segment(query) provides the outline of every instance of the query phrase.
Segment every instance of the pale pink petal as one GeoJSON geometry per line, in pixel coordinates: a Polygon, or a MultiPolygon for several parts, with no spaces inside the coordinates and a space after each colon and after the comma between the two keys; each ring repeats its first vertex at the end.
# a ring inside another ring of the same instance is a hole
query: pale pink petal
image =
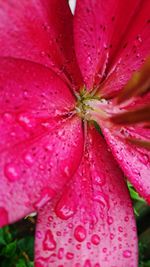
{"type": "MultiPolygon", "coordinates": [[[[97,1],[87,0],[77,0],[77,4],[75,12],[74,31],[75,29],[75,45],[77,57],[81,71],[83,75],[84,80],[89,89],[92,89],[93,85],[105,78],[105,71],[109,65],[113,58],[118,52],[122,43],[127,32],[130,28],[131,20],[135,23],[134,18],[138,10],[141,6],[141,0],[121,0],[109,0],[105,1],[101,0],[97,1]]],[[[130,41],[129,44],[130,47],[130,41]]]]}
{"type": "Polygon", "coordinates": [[[150,151],[146,149],[142,148],[139,147],[130,143],[125,140],[127,138],[132,138],[140,140],[150,140],[150,129],[137,126],[135,127],[128,127],[112,128],[110,129],[104,128],[103,131],[107,141],[110,146],[115,157],[124,172],[126,176],[136,189],[142,197],[144,197],[149,203],[150,201],[150,178],[149,180],[150,174],[150,151]]]}
{"type": "Polygon", "coordinates": [[[14,221],[41,207],[58,192],[59,192],[66,182],[72,175],[78,166],[82,154],[83,138],[81,121],[79,118],[71,116],[71,110],[74,106],[74,99],[67,87],[59,77],[48,69],[43,66],[30,62],[19,60],[1,59],[0,86],[0,175],[1,182],[0,185],[0,223],[1,226],[14,221]]]}
{"type": "MultiPolygon", "coordinates": [[[[145,60],[150,54],[150,12],[149,14],[150,6],[150,1],[140,1],[140,4],[138,4],[138,9],[134,9],[134,15],[128,27],[124,37],[121,42],[117,53],[115,54],[113,59],[108,62],[107,78],[103,85],[102,91],[102,95],[111,97],[117,94],[128,81],[131,77],[134,71],[139,70],[145,60]]],[[[118,31],[118,26],[115,30],[118,31]]],[[[127,1],[122,1],[125,2],[127,1]]]]}
{"type": "Polygon", "coordinates": [[[61,4],[59,0],[32,0],[28,1],[24,0],[20,1],[21,0],[2,0],[0,6],[0,56],[8,56],[26,59],[43,64],[56,70],[59,75],[64,76],[72,82],[80,82],[80,73],[77,66],[74,51],[73,41],[72,18],[73,18],[68,4],[66,0],[61,0],[61,4]]]}
{"type": "Polygon", "coordinates": [[[136,230],[131,201],[121,172],[111,154],[104,140],[95,129],[91,129],[88,135],[86,147],[86,151],[79,168],[73,178],[72,183],[67,185],[60,200],[56,200],[56,203],[46,205],[39,213],[38,222],[36,231],[35,252],[35,267],[54,267],[58,266],[65,267],[120,267],[137,267],[137,241],[136,230]]]}

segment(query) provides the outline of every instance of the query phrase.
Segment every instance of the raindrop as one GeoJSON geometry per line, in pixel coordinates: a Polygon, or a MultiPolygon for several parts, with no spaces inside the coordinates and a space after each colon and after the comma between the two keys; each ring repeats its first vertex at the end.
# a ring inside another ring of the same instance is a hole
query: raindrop
{"type": "Polygon", "coordinates": [[[5,175],[8,179],[9,181],[13,182],[17,180],[18,180],[19,176],[18,170],[16,166],[12,163],[9,163],[5,165],[5,167],[4,171],[5,175]]]}
{"type": "Polygon", "coordinates": [[[92,267],[91,262],[89,259],[87,259],[84,264],[84,267],[92,267]]]}
{"type": "Polygon", "coordinates": [[[75,212],[75,210],[68,206],[64,205],[60,206],[62,207],[56,207],[56,210],[55,211],[57,216],[62,219],[65,220],[66,220],[73,216],[75,212]]]}
{"type": "Polygon", "coordinates": [[[64,254],[64,248],[59,248],[58,253],[58,258],[61,259],[63,258],[64,254]]]}
{"type": "Polygon", "coordinates": [[[36,233],[36,237],[39,239],[43,238],[42,237],[42,235],[41,231],[37,231],[36,233]]]}
{"type": "Polygon", "coordinates": [[[74,233],[74,237],[75,237],[77,241],[82,242],[85,240],[86,236],[86,230],[82,225],[78,225],[75,229],[74,233]]]}
{"type": "Polygon", "coordinates": [[[19,113],[18,120],[19,122],[22,127],[24,127],[25,130],[32,130],[33,128],[34,126],[35,128],[35,121],[32,119],[31,118],[28,114],[22,114],[24,113],[20,114],[19,113]]]}
{"type": "Polygon", "coordinates": [[[107,222],[110,226],[113,222],[113,218],[110,216],[108,216],[107,221],[107,222]]]}
{"type": "Polygon", "coordinates": [[[100,242],[100,237],[96,234],[94,234],[93,236],[92,234],[91,241],[94,245],[98,245],[100,242]]]}
{"type": "Polygon", "coordinates": [[[3,117],[4,121],[9,122],[7,123],[11,123],[13,120],[13,115],[11,113],[7,112],[3,114],[3,117]]]}
{"type": "Polygon", "coordinates": [[[56,241],[54,239],[52,232],[49,230],[48,229],[45,235],[45,237],[43,243],[43,249],[46,250],[52,251],[53,250],[56,248],[56,241]]]}
{"type": "Polygon", "coordinates": [[[130,258],[131,256],[131,251],[130,250],[127,250],[123,251],[123,256],[126,258],[130,258]]]}
{"type": "Polygon", "coordinates": [[[123,232],[123,228],[120,226],[119,225],[118,230],[119,232],[123,232]]]}
{"type": "Polygon", "coordinates": [[[24,161],[27,165],[32,166],[33,162],[34,164],[34,159],[32,155],[28,153],[27,152],[24,156],[24,161]]]}
{"type": "Polygon", "coordinates": [[[69,252],[66,254],[66,258],[69,260],[73,259],[74,255],[74,253],[69,252]]]}
{"type": "Polygon", "coordinates": [[[42,207],[43,206],[55,196],[55,191],[53,189],[49,188],[45,188],[41,193],[40,197],[39,197],[38,201],[36,201],[34,205],[35,209],[38,209],[42,207]]]}

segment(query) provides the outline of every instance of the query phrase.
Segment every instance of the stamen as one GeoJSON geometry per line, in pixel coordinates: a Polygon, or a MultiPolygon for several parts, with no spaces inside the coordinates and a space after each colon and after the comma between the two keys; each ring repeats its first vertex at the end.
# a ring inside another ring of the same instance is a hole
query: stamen
{"type": "Polygon", "coordinates": [[[109,120],[115,124],[124,124],[128,125],[140,123],[150,123],[150,105],[143,107],[136,110],[128,111],[115,115],[113,115],[109,120]]]}
{"type": "Polygon", "coordinates": [[[144,140],[135,139],[131,138],[126,138],[127,141],[140,147],[145,148],[149,150],[150,150],[150,141],[144,140]]]}

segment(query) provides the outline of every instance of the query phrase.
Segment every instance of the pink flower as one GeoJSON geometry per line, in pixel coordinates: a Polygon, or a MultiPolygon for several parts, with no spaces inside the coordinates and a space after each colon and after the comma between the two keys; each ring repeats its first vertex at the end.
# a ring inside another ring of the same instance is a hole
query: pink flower
{"type": "Polygon", "coordinates": [[[78,0],[74,18],[72,15],[66,0],[29,0],[1,0],[0,7],[0,116],[0,175],[1,179],[0,192],[0,225],[2,226],[15,221],[34,211],[38,212],[35,246],[35,267],[42,267],[70,266],[79,267],[133,267],[137,266],[137,236],[131,201],[128,193],[124,173],[144,199],[150,200],[150,151],[125,140],[129,137],[150,140],[150,129],[141,124],[133,126],[119,126],[110,122],[110,116],[134,108],[138,108],[149,101],[149,93],[142,97],[138,97],[130,103],[116,104],[116,98],[131,77],[133,72],[141,67],[145,59],[150,53],[150,19],[149,15],[150,5],[150,0],[110,0],[106,1],[78,0]],[[92,119],[96,120],[102,130],[104,137],[95,128],[92,119]]]}

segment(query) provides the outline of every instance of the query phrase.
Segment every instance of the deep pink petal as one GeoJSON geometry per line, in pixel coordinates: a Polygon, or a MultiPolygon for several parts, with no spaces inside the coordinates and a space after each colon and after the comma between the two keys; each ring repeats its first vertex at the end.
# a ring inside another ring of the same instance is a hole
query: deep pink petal
{"type": "Polygon", "coordinates": [[[0,86],[0,174],[1,181],[0,186],[0,224],[1,226],[18,219],[41,207],[58,192],[59,192],[66,182],[77,168],[81,158],[83,142],[81,120],[76,117],[71,117],[70,111],[74,105],[74,99],[69,90],[59,77],[48,69],[37,64],[19,60],[11,60],[1,59],[0,86]]]}
{"type": "Polygon", "coordinates": [[[39,212],[38,223],[36,232],[35,251],[35,266],[50,267],[62,266],[68,267],[72,266],[77,267],[128,267],[137,267],[137,242],[136,231],[131,202],[129,196],[122,174],[118,167],[102,137],[93,129],[88,133],[87,148],[86,153],[78,170],[74,176],[71,184],[67,186],[63,193],[62,198],[54,205],[49,204],[39,212]]]}
{"type": "Polygon", "coordinates": [[[150,140],[150,129],[137,126],[138,127],[129,127],[131,128],[122,127],[119,129],[104,129],[104,133],[107,141],[110,146],[115,157],[119,163],[125,174],[129,180],[133,185],[142,197],[144,197],[149,203],[150,201],[150,178],[149,180],[150,174],[150,151],[146,149],[142,148],[139,147],[130,143],[125,140],[127,138],[132,138],[140,140],[150,140]]]}
{"type": "MultiPolygon", "coordinates": [[[[105,77],[105,71],[110,62],[116,53],[118,53],[122,40],[124,40],[124,36],[129,29],[129,26],[132,20],[135,24],[134,17],[140,7],[141,0],[126,1],[114,0],[103,1],[103,0],[96,1],[88,0],[77,0],[77,4],[75,14],[74,28],[75,32],[75,44],[77,55],[77,57],[85,82],[90,90],[95,82],[100,80],[105,77]]],[[[129,44],[130,47],[130,41],[129,44]]]]}
{"type": "Polygon", "coordinates": [[[61,4],[59,0],[32,0],[28,1],[24,0],[20,1],[18,0],[14,1],[2,0],[0,6],[0,56],[8,56],[26,59],[43,64],[54,69],[63,77],[64,73],[68,79],[73,82],[80,82],[80,73],[77,66],[74,51],[73,41],[72,18],[73,18],[66,0],[61,0],[61,4]]]}
{"type": "MultiPolygon", "coordinates": [[[[118,51],[110,61],[110,63],[108,62],[109,69],[108,70],[108,76],[106,80],[103,85],[102,94],[108,96],[112,96],[117,94],[128,81],[131,77],[134,71],[139,70],[145,60],[150,54],[150,17],[149,13],[150,7],[150,1],[141,1],[138,5],[138,9],[134,11],[134,16],[131,21],[125,36],[120,44],[118,51]]],[[[118,31],[118,26],[115,30],[118,31]]],[[[139,1],[135,1],[138,3],[139,1]]],[[[122,1],[125,2],[127,1],[122,1]]]]}

